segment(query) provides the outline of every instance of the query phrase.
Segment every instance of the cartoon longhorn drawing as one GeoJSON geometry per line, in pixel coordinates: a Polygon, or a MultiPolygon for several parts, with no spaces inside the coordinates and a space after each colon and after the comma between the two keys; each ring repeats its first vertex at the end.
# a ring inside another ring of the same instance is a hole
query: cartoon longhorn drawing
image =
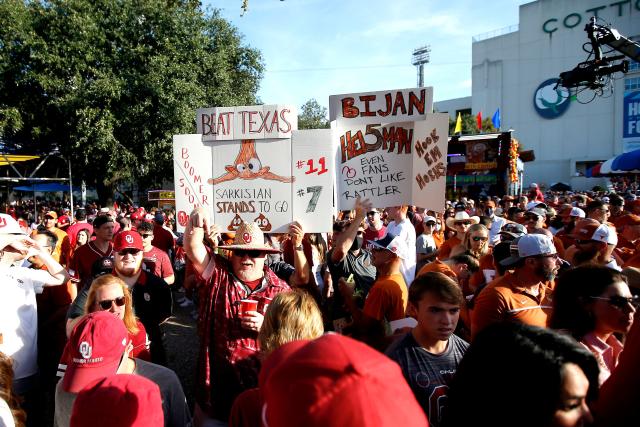
{"type": "Polygon", "coordinates": [[[233,180],[237,178],[242,179],[251,180],[259,178],[289,183],[293,182],[295,178],[293,176],[287,177],[277,175],[270,171],[270,166],[263,166],[257,155],[254,140],[242,140],[240,151],[233,164],[225,166],[226,173],[216,178],[212,178],[208,180],[208,184],[218,184],[227,181],[233,180]]]}

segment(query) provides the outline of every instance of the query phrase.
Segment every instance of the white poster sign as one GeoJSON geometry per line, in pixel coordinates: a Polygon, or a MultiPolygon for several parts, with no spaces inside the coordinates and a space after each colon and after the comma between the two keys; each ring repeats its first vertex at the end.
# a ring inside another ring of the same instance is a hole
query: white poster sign
{"type": "Polygon", "coordinates": [[[292,160],[294,181],[293,186],[293,217],[300,222],[305,230],[323,230],[328,231],[332,230],[333,198],[334,164],[333,159],[335,150],[331,143],[332,130],[327,129],[293,131],[292,142],[292,160]]]}
{"type": "Polygon", "coordinates": [[[423,120],[427,114],[433,112],[433,87],[423,87],[422,88],[404,89],[350,94],[332,95],[329,100],[330,112],[330,120],[344,123],[348,122],[358,124],[379,124],[423,120]]]}
{"type": "Polygon", "coordinates": [[[212,218],[213,212],[213,187],[207,182],[211,175],[212,165],[211,148],[202,144],[202,135],[195,134],[175,135],[173,139],[173,148],[175,195],[177,228],[179,232],[183,232],[188,220],[189,215],[196,206],[203,206],[208,209],[212,218]]]}
{"type": "Polygon", "coordinates": [[[332,227],[333,199],[333,154],[330,130],[297,131],[297,116],[294,108],[282,105],[202,109],[197,112],[198,128],[203,134],[174,136],[174,176],[176,188],[176,207],[178,219],[178,231],[183,231],[191,211],[197,206],[204,206],[210,211],[211,219],[225,232],[235,231],[242,222],[256,222],[264,232],[279,233],[288,231],[288,226],[293,220],[301,221],[305,232],[329,232],[332,227]]]}

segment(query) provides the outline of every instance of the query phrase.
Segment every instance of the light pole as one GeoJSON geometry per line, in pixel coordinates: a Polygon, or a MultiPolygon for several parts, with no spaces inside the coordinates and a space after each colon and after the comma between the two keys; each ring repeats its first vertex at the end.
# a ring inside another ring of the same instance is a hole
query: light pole
{"type": "Polygon", "coordinates": [[[424,65],[430,62],[430,46],[426,45],[421,47],[414,49],[412,56],[412,65],[417,66],[417,87],[424,87],[424,65]]]}

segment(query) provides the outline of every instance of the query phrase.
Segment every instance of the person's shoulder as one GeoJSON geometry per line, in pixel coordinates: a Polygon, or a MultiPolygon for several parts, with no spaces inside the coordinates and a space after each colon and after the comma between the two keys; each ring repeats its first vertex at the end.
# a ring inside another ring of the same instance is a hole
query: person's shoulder
{"type": "Polygon", "coordinates": [[[470,344],[466,341],[458,336],[454,334],[450,336],[450,343],[453,347],[455,349],[461,352],[466,352],[466,351],[469,347],[470,344]]]}
{"type": "Polygon", "coordinates": [[[150,362],[135,358],[136,368],[136,373],[141,376],[143,376],[155,382],[159,385],[161,380],[163,385],[172,382],[179,382],[177,375],[172,369],[150,362]]]}
{"type": "Polygon", "coordinates": [[[400,358],[401,354],[407,349],[418,347],[420,346],[413,337],[411,332],[407,332],[402,336],[395,340],[388,348],[385,353],[388,357],[396,361],[400,358]]]}

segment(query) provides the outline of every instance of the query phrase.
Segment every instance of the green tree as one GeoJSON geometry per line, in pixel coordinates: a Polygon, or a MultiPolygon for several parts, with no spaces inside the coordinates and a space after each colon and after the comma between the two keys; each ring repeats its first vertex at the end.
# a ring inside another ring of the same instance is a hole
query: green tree
{"type": "MultiPolygon", "coordinates": [[[[482,120],[482,131],[480,132],[477,127],[476,116],[471,114],[464,114],[461,116],[462,126],[462,135],[474,135],[480,133],[494,133],[499,131],[494,127],[490,117],[487,117],[482,120]]],[[[456,120],[449,117],[449,135],[454,135],[456,120]]]]}
{"type": "Polygon", "coordinates": [[[96,186],[103,201],[111,196],[119,183],[136,181],[142,189],[172,177],[172,134],[195,133],[195,110],[200,107],[254,104],[264,68],[260,52],[245,45],[237,29],[219,15],[218,11],[203,11],[198,0],[0,0],[0,138],[11,141],[32,153],[47,153],[57,149],[72,160],[75,181],[81,178],[96,186]]]}
{"type": "Polygon", "coordinates": [[[309,99],[301,108],[298,117],[298,129],[327,129],[331,126],[327,117],[328,117],[327,109],[319,104],[315,99],[309,99]]]}

